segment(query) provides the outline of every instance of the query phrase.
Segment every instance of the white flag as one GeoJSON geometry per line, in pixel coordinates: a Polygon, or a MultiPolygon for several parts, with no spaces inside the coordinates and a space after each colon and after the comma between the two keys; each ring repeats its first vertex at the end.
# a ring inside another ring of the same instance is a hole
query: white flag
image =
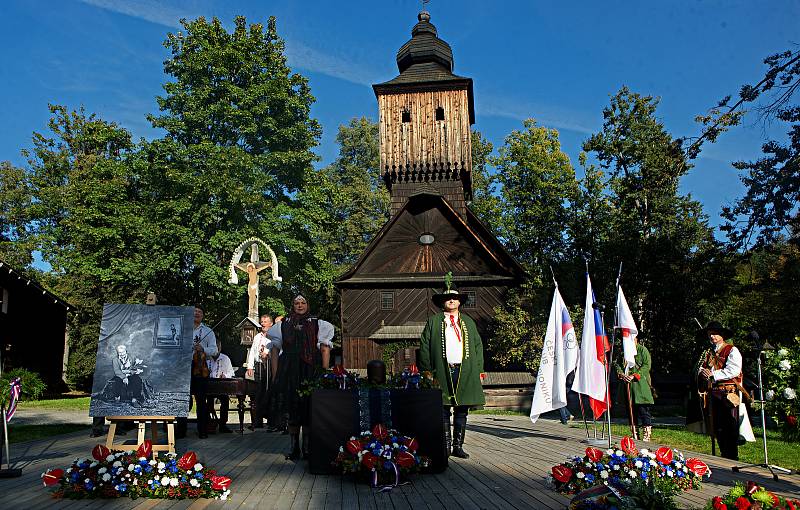
{"type": "Polygon", "coordinates": [[[629,369],[635,366],[636,345],[634,340],[638,334],[638,330],[635,323],[621,287],[620,285],[617,300],[617,322],[616,327],[621,330],[626,376],[629,369]]]}
{"type": "Polygon", "coordinates": [[[531,420],[534,424],[542,413],[558,409],[567,405],[567,398],[566,377],[577,365],[578,350],[575,332],[567,309],[557,287],[554,294],[549,317],[532,404],[530,416],[531,420]]]}

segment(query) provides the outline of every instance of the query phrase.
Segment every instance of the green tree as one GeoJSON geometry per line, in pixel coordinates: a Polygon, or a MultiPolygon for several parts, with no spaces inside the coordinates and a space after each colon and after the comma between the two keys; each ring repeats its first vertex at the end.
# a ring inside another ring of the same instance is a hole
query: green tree
{"type": "Polygon", "coordinates": [[[152,217],[160,219],[157,251],[165,257],[152,267],[154,281],[160,282],[161,292],[169,302],[190,304],[202,301],[210,307],[212,321],[228,312],[239,316],[245,297],[245,287],[233,288],[227,282],[226,267],[235,246],[245,237],[261,236],[276,249],[285,283],[281,288],[267,287],[262,293],[265,303],[288,299],[295,291],[313,292],[319,290],[311,269],[321,256],[309,242],[302,211],[298,209],[295,195],[307,182],[320,132],[319,124],[309,116],[313,99],[306,78],[291,71],[286,63],[283,40],[278,36],[275,17],[271,17],[265,27],[259,23],[248,25],[244,17],[236,17],[233,32],[227,32],[217,18],[208,21],[201,17],[193,21],[182,20],[184,31],[168,35],[165,45],[172,53],[164,65],[165,72],[174,79],[164,85],[165,96],[158,98],[161,115],[149,117],[154,127],[165,130],[166,135],[144,146],[147,190],[153,201],[152,217]]]}
{"type": "Polygon", "coordinates": [[[25,219],[31,200],[30,194],[27,185],[27,178],[25,170],[14,166],[10,162],[4,161],[0,163],[0,259],[18,269],[26,267],[32,260],[30,248],[20,241],[20,228],[24,229],[25,219]]]}
{"type": "Polygon", "coordinates": [[[695,347],[693,339],[693,317],[698,315],[701,300],[724,292],[725,286],[720,284],[721,254],[700,203],[678,192],[679,179],[691,168],[681,140],[673,138],[656,117],[658,100],[650,96],[643,96],[623,87],[604,110],[604,128],[585,142],[583,148],[594,155],[608,175],[609,197],[613,212],[609,221],[615,235],[596,241],[604,244],[590,249],[611,254],[592,271],[599,300],[613,304],[614,292],[613,283],[618,263],[623,263],[623,285],[630,305],[638,316],[642,337],[650,340],[648,346],[664,371],[688,370],[687,358],[674,356],[674,352],[691,352],[695,347]]]}
{"type": "Polygon", "coordinates": [[[742,161],[734,163],[734,167],[743,172],[741,179],[746,188],[745,195],[736,201],[734,205],[723,208],[722,216],[727,222],[721,229],[728,233],[731,244],[737,248],[745,248],[753,244],[763,246],[787,237],[800,238],[800,218],[797,213],[800,202],[800,104],[792,103],[800,86],[800,49],[772,55],[763,61],[768,67],[765,77],[756,85],[745,85],[740,92],[740,99],[732,108],[744,103],[767,99],[758,109],[762,118],[766,121],[776,120],[789,124],[787,143],[769,139],[762,147],[763,157],[754,161],[742,161]]]}
{"type": "Polygon", "coordinates": [[[479,131],[472,131],[472,201],[469,205],[471,209],[482,222],[496,235],[500,234],[501,218],[502,218],[499,194],[499,186],[496,173],[492,171],[490,164],[490,156],[493,151],[493,144],[485,139],[479,131]]]}
{"type": "Polygon", "coordinates": [[[319,210],[319,224],[324,226],[319,233],[319,241],[327,248],[328,256],[339,272],[343,272],[352,266],[378,231],[389,220],[389,194],[380,172],[378,125],[365,117],[351,119],[347,125],[340,126],[337,138],[340,153],[334,162],[314,173],[315,185],[308,186],[301,194],[306,210],[319,210]]]}
{"type": "Polygon", "coordinates": [[[70,318],[70,343],[69,376],[73,384],[84,384],[91,377],[103,303],[136,301],[143,302],[147,285],[146,276],[142,274],[139,254],[147,253],[150,245],[149,232],[139,184],[129,170],[129,162],[135,150],[128,132],[117,125],[87,114],[84,110],[70,111],[66,107],[50,105],[49,134],[34,133],[33,147],[24,153],[28,156],[30,169],[26,177],[28,210],[26,214],[22,241],[40,251],[44,260],[53,267],[53,275],[43,275],[45,283],[78,309],[70,318]]]}
{"type": "Polygon", "coordinates": [[[503,212],[499,229],[501,237],[509,251],[537,277],[544,275],[548,264],[562,260],[569,242],[564,226],[568,223],[570,201],[574,200],[577,189],[575,174],[568,157],[561,149],[557,131],[537,125],[532,118],[524,122],[524,130],[515,130],[506,137],[504,145],[499,148],[499,155],[488,160],[496,167],[496,179],[500,187],[500,207],[503,212]]]}

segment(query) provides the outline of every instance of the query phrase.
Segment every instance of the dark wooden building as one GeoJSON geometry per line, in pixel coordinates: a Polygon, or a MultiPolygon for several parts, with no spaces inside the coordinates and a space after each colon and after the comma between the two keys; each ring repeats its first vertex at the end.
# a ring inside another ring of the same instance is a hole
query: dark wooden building
{"type": "Polygon", "coordinates": [[[67,341],[67,313],[72,307],[64,301],[46,290],[34,281],[0,260],[0,350],[0,360],[4,371],[21,367],[39,373],[48,386],[48,392],[59,392],[66,389],[64,378],[68,354],[67,341]]]}
{"type": "Polygon", "coordinates": [[[438,311],[431,301],[431,296],[444,288],[444,274],[452,270],[455,287],[470,297],[461,307],[477,321],[479,329],[485,331],[494,307],[501,304],[508,288],[520,284],[524,271],[468,207],[472,196],[471,126],[474,122],[473,80],[453,74],[453,59],[451,47],[438,36],[427,12],[420,12],[410,40],[398,50],[397,63],[400,74],[390,81],[372,86],[378,100],[380,121],[380,161],[383,177],[391,196],[391,217],[368,246],[354,267],[336,282],[341,294],[343,361],[347,368],[364,368],[370,359],[381,359],[384,349],[398,350],[393,360],[395,370],[414,362],[415,346],[427,318],[438,311]]]}

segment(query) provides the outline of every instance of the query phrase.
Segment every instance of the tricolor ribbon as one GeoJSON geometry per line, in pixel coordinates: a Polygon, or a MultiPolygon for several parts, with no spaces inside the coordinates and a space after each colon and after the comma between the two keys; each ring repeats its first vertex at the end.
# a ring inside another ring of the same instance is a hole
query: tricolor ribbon
{"type": "Polygon", "coordinates": [[[10,422],[16,411],[17,405],[18,400],[21,392],[21,383],[20,378],[17,377],[10,382],[10,398],[9,407],[5,414],[5,418],[6,422],[10,422]]]}
{"type": "MultiPolygon", "coordinates": [[[[407,485],[409,482],[400,483],[400,472],[395,462],[389,462],[389,463],[393,469],[395,477],[394,483],[380,486],[378,491],[379,493],[391,491],[394,488],[400,486],[407,485]]],[[[371,484],[373,488],[378,488],[378,473],[377,469],[373,469],[372,476],[372,484],[371,484]]]]}

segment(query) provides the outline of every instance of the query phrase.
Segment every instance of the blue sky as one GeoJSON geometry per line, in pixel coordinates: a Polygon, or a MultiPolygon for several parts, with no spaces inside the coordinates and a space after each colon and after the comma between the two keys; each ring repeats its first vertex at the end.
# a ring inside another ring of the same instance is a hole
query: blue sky
{"type": "MultiPolygon", "coordinates": [[[[673,136],[693,136],[699,132],[693,118],[745,83],[755,83],[764,75],[763,57],[800,42],[800,2],[788,1],[537,2],[494,2],[433,0],[427,7],[441,37],[453,46],[456,74],[472,77],[475,83],[476,125],[496,146],[528,116],[559,130],[564,150],[576,165],[581,143],[602,126],[602,108],[623,84],[640,93],[661,96],[659,115],[673,136]]],[[[144,117],[157,109],[155,99],[166,79],[161,64],[168,54],[162,43],[167,32],[176,31],[180,17],[217,16],[229,27],[235,15],[245,15],[252,23],[276,15],[280,35],[286,39],[290,66],[308,77],[317,100],[312,113],[323,125],[324,135],[318,152],[324,165],[337,155],[334,140],[338,126],[357,116],[377,117],[377,106],[370,85],[396,76],[395,52],[408,38],[420,7],[420,1],[386,0],[375,2],[200,0],[4,0],[0,6],[0,45],[5,49],[0,74],[0,95],[4,120],[0,125],[0,159],[25,164],[19,150],[30,146],[31,132],[46,130],[47,103],[81,106],[129,129],[137,138],[157,136],[144,117]]],[[[703,202],[713,224],[717,224],[720,206],[735,199],[743,191],[730,161],[757,158],[765,136],[783,136],[775,126],[765,129],[750,117],[744,126],[724,135],[717,144],[707,147],[681,188],[703,202]]]]}

